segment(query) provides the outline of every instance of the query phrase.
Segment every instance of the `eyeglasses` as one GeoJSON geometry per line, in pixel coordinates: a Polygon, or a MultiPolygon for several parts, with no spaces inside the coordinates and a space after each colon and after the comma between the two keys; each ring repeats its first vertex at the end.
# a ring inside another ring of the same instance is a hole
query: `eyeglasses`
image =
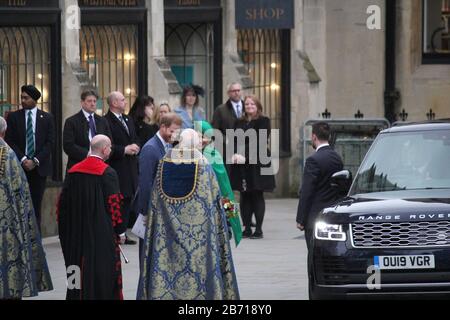
{"type": "Polygon", "coordinates": [[[232,93],[236,93],[241,92],[241,89],[237,89],[235,90],[231,90],[228,92],[232,93]]]}

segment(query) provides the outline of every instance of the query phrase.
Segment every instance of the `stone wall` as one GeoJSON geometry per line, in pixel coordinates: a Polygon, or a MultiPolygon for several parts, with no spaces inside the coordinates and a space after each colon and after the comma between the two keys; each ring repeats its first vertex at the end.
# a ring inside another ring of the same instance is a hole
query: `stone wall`
{"type": "Polygon", "coordinates": [[[397,86],[400,91],[401,99],[395,112],[400,113],[404,108],[408,115],[408,121],[422,121],[427,120],[426,114],[431,108],[436,115],[436,118],[450,118],[450,65],[432,65],[422,64],[422,0],[401,0],[398,2],[397,15],[399,22],[397,36],[397,86]]]}

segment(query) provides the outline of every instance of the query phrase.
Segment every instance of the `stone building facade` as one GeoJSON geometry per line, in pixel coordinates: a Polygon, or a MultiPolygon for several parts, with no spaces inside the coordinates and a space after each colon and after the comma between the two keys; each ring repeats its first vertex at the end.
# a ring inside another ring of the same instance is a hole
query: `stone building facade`
{"type": "MultiPolygon", "coordinates": [[[[127,1],[71,0],[53,0],[14,1],[0,1],[0,111],[4,114],[18,107],[18,88],[26,82],[35,84],[44,91],[44,101],[39,106],[54,113],[57,121],[58,138],[55,153],[55,175],[45,194],[42,229],[45,235],[56,234],[55,205],[63,177],[66,159],[60,144],[64,120],[80,110],[80,92],[84,87],[97,86],[103,99],[111,90],[122,90],[127,97],[130,107],[137,95],[150,94],[158,102],[166,99],[174,107],[178,105],[182,86],[190,82],[201,84],[208,90],[202,102],[210,118],[214,109],[226,96],[226,84],[236,81],[242,82],[246,93],[255,93],[261,97],[273,127],[280,130],[280,162],[275,197],[295,197],[300,183],[304,153],[304,124],[311,119],[379,119],[421,121],[430,118],[450,118],[450,57],[448,24],[450,9],[446,0],[292,0],[292,8],[282,14],[292,13],[293,23],[289,29],[270,29],[270,24],[277,14],[275,1],[263,11],[250,11],[246,16],[266,20],[268,28],[240,29],[236,27],[236,2],[232,0],[131,0],[127,1]],[[13,46],[14,41],[25,44],[13,46]],[[33,52],[28,55],[19,51],[33,52]]],[[[97,110],[101,114],[105,109],[102,98],[97,110]]],[[[250,6],[256,6],[259,1],[248,1],[250,6]]]]}

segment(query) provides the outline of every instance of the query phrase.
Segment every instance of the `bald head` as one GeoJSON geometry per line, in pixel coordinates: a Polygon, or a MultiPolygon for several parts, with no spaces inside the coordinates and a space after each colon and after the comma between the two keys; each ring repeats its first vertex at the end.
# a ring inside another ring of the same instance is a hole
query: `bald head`
{"type": "Polygon", "coordinates": [[[7,123],[5,119],[4,118],[0,116],[0,138],[4,138],[7,127],[7,123]]]}
{"type": "Polygon", "coordinates": [[[113,112],[122,114],[125,110],[126,106],[126,100],[124,96],[121,92],[117,91],[112,91],[109,95],[107,99],[107,102],[111,111],[113,112]]]}
{"type": "Polygon", "coordinates": [[[180,141],[179,146],[182,148],[193,149],[197,149],[201,148],[201,140],[199,135],[195,130],[191,129],[186,129],[181,132],[180,137],[180,141]]]}
{"type": "Polygon", "coordinates": [[[103,160],[107,160],[109,157],[111,150],[111,141],[108,136],[102,135],[95,135],[91,141],[90,146],[90,155],[100,156],[103,160]]]}

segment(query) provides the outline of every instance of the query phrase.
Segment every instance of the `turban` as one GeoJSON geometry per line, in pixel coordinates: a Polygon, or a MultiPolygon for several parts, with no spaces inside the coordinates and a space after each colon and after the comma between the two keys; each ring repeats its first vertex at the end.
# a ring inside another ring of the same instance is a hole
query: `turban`
{"type": "Polygon", "coordinates": [[[23,87],[22,85],[21,91],[27,93],[31,98],[37,102],[41,97],[41,93],[40,92],[37,88],[32,85],[24,85],[23,87]]]}

